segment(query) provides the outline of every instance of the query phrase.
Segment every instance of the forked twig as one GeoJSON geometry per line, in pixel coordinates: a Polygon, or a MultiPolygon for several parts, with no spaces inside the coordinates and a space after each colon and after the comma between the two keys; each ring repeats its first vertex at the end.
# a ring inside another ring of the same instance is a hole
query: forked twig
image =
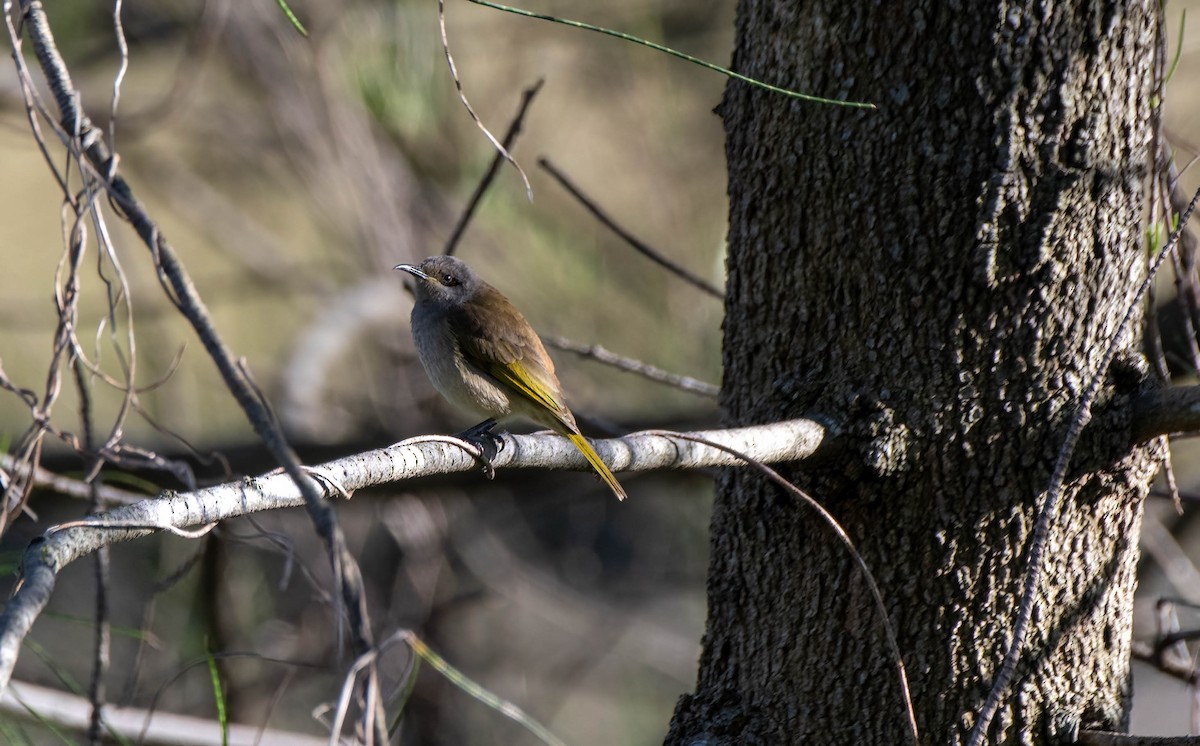
{"type": "Polygon", "coordinates": [[[450,49],[446,27],[444,0],[438,0],[438,16],[442,45],[452,79],[461,102],[478,128],[492,144],[495,149],[517,170],[524,184],[529,202],[533,201],[533,191],[527,175],[524,170],[511,155],[508,150],[490,131],[483,123],[466,96],[450,49]]]}
{"type": "MultiPolygon", "coordinates": [[[[505,159],[505,152],[497,151],[483,177],[469,199],[467,205],[456,224],[447,242],[443,254],[453,255],[461,238],[480,203],[485,192],[489,188],[505,159]]],[[[545,79],[541,78],[523,92],[520,106],[501,143],[505,151],[511,149],[521,131],[525,116],[532,102],[543,86],[545,79]]]]}

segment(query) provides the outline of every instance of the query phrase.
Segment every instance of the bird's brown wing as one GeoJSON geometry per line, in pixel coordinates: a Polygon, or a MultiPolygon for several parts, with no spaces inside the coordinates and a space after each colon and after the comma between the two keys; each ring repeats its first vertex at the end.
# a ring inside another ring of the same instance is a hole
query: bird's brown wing
{"type": "Polygon", "coordinates": [[[568,430],[577,432],[573,417],[565,404],[565,397],[555,375],[553,363],[536,334],[518,310],[501,293],[485,285],[476,301],[458,306],[449,313],[447,319],[454,332],[466,361],[497,380],[506,390],[514,392],[549,411],[568,430]]]}
{"type": "Polygon", "coordinates": [[[494,378],[507,391],[523,397],[536,405],[535,410],[549,415],[548,421],[542,421],[570,439],[619,499],[625,499],[626,493],[612,472],[580,432],[571,413],[565,404],[565,397],[555,374],[553,363],[536,334],[515,307],[497,291],[486,285],[481,289],[479,301],[460,305],[450,312],[447,318],[467,362],[494,378]]]}

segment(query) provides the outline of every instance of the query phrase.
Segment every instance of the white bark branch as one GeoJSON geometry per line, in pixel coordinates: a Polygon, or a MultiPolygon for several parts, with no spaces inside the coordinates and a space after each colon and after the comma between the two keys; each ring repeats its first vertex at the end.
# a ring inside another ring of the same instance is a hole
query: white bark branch
{"type": "MultiPolygon", "coordinates": [[[[145,744],[169,744],[173,746],[220,746],[223,742],[220,723],[213,719],[205,719],[169,713],[105,705],[102,716],[107,733],[119,736],[124,740],[145,744]]],[[[23,682],[13,682],[0,700],[0,712],[11,718],[22,719],[38,723],[47,722],[81,733],[87,730],[92,705],[87,699],[64,692],[23,682]]],[[[230,723],[228,743],[232,746],[326,746],[328,738],[230,723]]]]}
{"type": "MultiPolygon", "coordinates": [[[[183,529],[269,509],[304,506],[305,502],[294,479],[278,472],[186,493],[165,492],[155,498],[111,510],[63,528],[52,527],[32,543],[24,555],[21,581],[0,617],[0,693],[8,686],[22,641],[50,598],[58,573],[64,566],[105,546],[142,537],[161,530],[183,529]]],[[[398,482],[423,476],[472,471],[480,467],[467,451],[446,439],[414,438],[382,449],[351,455],[310,469],[327,498],[366,487],[398,482]]],[[[594,441],[595,450],[616,471],[642,471],[743,465],[739,458],[705,445],[672,437],[666,431],[631,434],[622,438],[594,441]]],[[[688,433],[732,448],[764,463],[795,461],[810,457],[827,436],[824,426],[810,420],[794,420],[755,427],[688,433]]],[[[518,435],[503,435],[503,447],[492,462],[493,467],[591,470],[585,459],[566,439],[552,434],[518,435]]]]}
{"type": "MultiPolygon", "coordinates": [[[[36,487],[50,490],[71,497],[90,500],[94,489],[98,491],[99,497],[106,502],[120,504],[132,504],[147,499],[145,495],[102,484],[94,486],[83,481],[63,476],[39,466],[33,470],[33,479],[36,487]]],[[[10,454],[0,453],[0,491],[3,491],[3,484],[6,478],[28,479],[30,475],[29,466],[10,454]]]]}

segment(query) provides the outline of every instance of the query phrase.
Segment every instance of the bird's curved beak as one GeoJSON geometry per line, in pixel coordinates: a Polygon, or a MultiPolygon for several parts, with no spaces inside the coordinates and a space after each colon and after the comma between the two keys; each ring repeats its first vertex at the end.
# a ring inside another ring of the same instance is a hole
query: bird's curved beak
{"type": "Polygon", "coordinates": [[[392,269],[404,271],[422,280],[429,280],[432,278],[416,266],[408,264],[399,264],[392,269]]]}

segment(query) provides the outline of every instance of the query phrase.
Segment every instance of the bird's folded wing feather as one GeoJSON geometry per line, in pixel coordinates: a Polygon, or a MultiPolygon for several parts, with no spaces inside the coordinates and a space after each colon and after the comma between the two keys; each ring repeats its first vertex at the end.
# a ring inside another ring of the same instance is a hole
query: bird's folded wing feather
{"type": "Polygon", "coordinates": [[[455,332],[466,361],[531,401],[549,410],[569,430],[577,430],[572,417],[564,402],[564,396],[554,374],[553,364],[541,343],[521,314],[497,292],[486,303],[488,318],[484,319],[480,305],[470,304],[454,309],[448,319],[455,332]],[[493,333],[484,332],[490,328],[493,333]]]}

